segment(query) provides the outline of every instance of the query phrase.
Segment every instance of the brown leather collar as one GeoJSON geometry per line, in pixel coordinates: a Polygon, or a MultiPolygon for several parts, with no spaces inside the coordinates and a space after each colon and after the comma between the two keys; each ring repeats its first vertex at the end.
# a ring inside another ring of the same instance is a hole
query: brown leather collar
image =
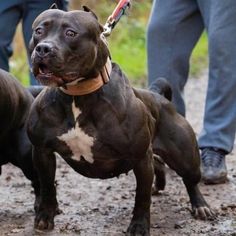
{"type": "Polygon", "coordinates": [[[62,87],[59,88],[65,93],[65,94],[73,96],[85,95],[93,92],[97,90],[103,86],[104,84],[108,83],[110,79],[110,75],[112,70],[112,64],[110,58],[108,58],[106,63],[97,77],[89,79],[81,78],[80,78],[75,81],[65,84],[66,88],[62,87]]]}

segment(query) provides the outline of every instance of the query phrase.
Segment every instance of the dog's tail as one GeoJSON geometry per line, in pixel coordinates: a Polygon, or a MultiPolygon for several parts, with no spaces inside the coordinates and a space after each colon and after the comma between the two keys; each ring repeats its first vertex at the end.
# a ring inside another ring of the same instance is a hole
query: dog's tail
{"type": "Polygon", "coordinates": [[[172,100],[172,89],[170,84],[165,78],[161,77],[158,78],[150,85],[149,90],[153,91],[154,92],[158,93],[166,98],[170,101],[172,100]]]}

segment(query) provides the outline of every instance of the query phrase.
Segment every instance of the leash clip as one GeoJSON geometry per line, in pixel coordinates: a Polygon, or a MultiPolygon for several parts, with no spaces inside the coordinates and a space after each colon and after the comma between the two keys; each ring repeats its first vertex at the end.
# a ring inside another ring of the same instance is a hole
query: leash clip
{"type": "Polygon", "coordinates": [[[130,8],[131,4],[131,0],[120,0],[118,4],[111,15],[108,18],[104,26],[103,36],[104,35],[106,37],[110,36],[111,33],[113,29],[119,21],[122,16],[124,15],[127,8],[130,8]]]}

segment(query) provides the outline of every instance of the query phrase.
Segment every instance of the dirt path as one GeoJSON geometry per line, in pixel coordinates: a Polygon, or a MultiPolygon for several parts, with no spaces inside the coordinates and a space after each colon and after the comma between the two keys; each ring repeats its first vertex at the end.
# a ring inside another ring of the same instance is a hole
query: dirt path
{"type": "MultiPolygon", "coordinates": [[[[57,177],[58,187],[58,198],[60,207],[63,213],[55,217],[55,229],[51,232],[40,232],[33,229],[34,212],[33,211],[33,203],[34,199],[29,181],[24,178],[20,170],[10,165],[3,166],[3,173],[0,179],[0,236],[5,235],[19,235],[21,236],[42,235],[54,236],[58,235],[107,236],[118,236],[123,235],[129,223],[134,202],[135,186],[135,180],[132,172],[128,176],[122,175],[119,179],[103,180],[96,180],[85,178],[77,174],[62,161],[58,161],[57,177]]],[[[167,171],[167,185],[165,190],[161,195],[153,197],[151,211],[151,235],[185,236],[204,235],[211,236],[236,235],[236,147],[233,153],[227,157],[227,162],[229,173],[229,182],[223,185],[211,186],[206,186],[201,184],[200,188],[209,203],[219,216],[217,220],[212,222],[204,222],[193,219],[189,211],[189,201],[184,187],[179,177],[169,169],[167,171]]],[[[206,85],[206,75],[199,79],[194,79],[189,81],[186,90],[187,110],[188,108],[187,118],[193,126],[197,135],[200,130],[203,111],[203,104],[206,85]]]]}

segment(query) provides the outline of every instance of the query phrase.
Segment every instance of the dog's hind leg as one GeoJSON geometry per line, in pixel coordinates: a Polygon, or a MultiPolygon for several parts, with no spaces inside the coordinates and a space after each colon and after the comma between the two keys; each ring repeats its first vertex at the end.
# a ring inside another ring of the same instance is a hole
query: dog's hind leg
{"type": "Polygon", "coordinates": [[[164,190],[166,183],[165,169],[165,165],[162,159],[158,155],[154,154],[153,156],[154,160],[154,169],[155,177],[154,186],[152,191],[152,195],[154,195],[158,194],[160,190],[164,190]]]}
{"type": "Polygon", "coordinates": [[[165,103],[161,108],[160,113],[160,117],[156,132],[155,138],[153,142],[153,150],[155,154],[160,155],[164,162],[171,168],[177,172],[177,174],[181,176],[188,192],[193,211],[195,217],[203,219],[212,218],[214,214],[210,209],[203,197],[198,188],[198,184],[201,178],[200,167],[200,158],[199,151],[195,135],[192,129],[185,119],[174,111],[171,104],[165,103]]]}
{"type": "Polygon", "coordinates": [[[130,236],[137,235],[143,235],[147,236],[151,234],[149,232],[150,230],[150,213],[151,195],[151,191],[153,179],[154,172],[153,167],[153,163],[152,152],[151,147],[147,152],[146,157],[137,163],[133,170],[136,178],[137,185],[136,189],[135,204],[133,212],[133,216],[130,224],[127,231],[126,235],[130,236]]]}

